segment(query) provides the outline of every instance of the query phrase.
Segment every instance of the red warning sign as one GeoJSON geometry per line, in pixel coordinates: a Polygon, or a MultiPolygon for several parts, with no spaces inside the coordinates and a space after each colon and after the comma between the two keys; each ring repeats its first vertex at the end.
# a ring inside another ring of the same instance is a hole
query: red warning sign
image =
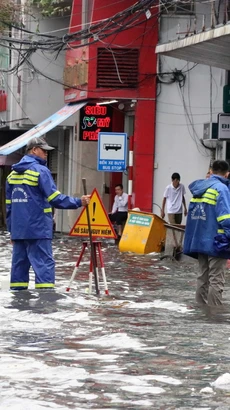
{"type": "MultiPolygon", "coordinates": [[[[105,209],[98,193],[96,189],[94,189],[91,195],[90,203],[88,206],[89,208],[90,222],[92,234],[93,237],[102,238],[100,237],[111,238],[116,238],[116,234],[110,221],[107,213],[105,209]]],[[[87,219],[86,208],[83,209],[77,220],[74,225],[69,234],[71,236],[89,236],[88,224],[87,219]]]]}

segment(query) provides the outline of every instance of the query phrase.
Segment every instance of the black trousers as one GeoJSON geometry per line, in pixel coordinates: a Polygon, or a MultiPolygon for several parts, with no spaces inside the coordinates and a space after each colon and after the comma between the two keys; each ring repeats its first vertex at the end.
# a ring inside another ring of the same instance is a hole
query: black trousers
{"type": "Polygon", "coordinates": [[[113,214],[109,214],[110,221],[112,222],[116,222],[117,225],[121,225],[125,222],[126,222],[128,214],[128,212],[121,212],[117,211],[117,212],[113,214]]]}

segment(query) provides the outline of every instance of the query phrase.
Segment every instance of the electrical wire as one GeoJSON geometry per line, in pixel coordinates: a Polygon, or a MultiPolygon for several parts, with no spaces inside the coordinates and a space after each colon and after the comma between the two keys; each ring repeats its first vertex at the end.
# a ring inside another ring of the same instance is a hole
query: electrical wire
{"type": "MultiPolygon", "coordinates": [[[[181,107],[184,105],[182,104],[178,104],[164,101],[160,100],[158,100],[158,103],[161,104],[173,106],[181,107]]],[[[201,106],[195,105],[193,106],[191,105],[192,108],[198,108],[196,109],[205,108],[210,108],[210,106],[201,106]]],[[[218,107],[217,105],[216,109],[219,110],[223,109],[221,108],[223,107],[218,107]]]]}
{"type": "MultiPolygon", "coordinates": [[[[53,20],[67,18],[69,17],[82,16],[82,12],[76,12],[78,13],[64,14],[60,16],[55,16],[53,15],[49,17],[53,20]]],[[[115,1],[99,7],[94,7],[93,9],[94,11],[98,11],[107,8],[108,10],[111,6],[116,5],[120,3],[124,2],[124,0],[117,0],[115,1]]],[[[43,34],[55,32],[57,30],[53,30],[55,31],[45,32],[43,34]]],[[[79,25],[78,27],[82,26],[83,25],[79,25]]],[[[67,29],[69,28],[68,26],[67,29]]],[[[88,24],[87,22],[86,24],[88,24]]],[[[60,30],[62,30],[61,28],[60,30]]],[[[39,7],[38,8],[39,10],[39,7]]]]}
{"type": "MultiPolygon", "coordinates": [[[[20,68],[26,64],[34,72],[42,76],[67,88],[85,90],[81,87],[69,86],[62,81],[54,78],[35,67],[31,60],[32,55],[40,49],[45,57],[45,53],[55,53],[52,62],[56,60],[59,53],[69,47],[74,48],[93,44],[98,41],[105,43],[102,38],[111,37],[111,31],[115,36],[123,30],[127,30],[136,26],[148,23],[144,12],[148,9],[152,10],[157,7],[154,0],[138,1],[130,7],[106,19],[102,20],[98,23],[91,24],[90,28],[84,29],[78,32],[66,34],[63,38],[48,35],[48,39],[42,39],[37,41],[26,39],[15,39],[10,36],[10,44],[4,46],[12,50],[12,46],[20,55],[16,64],[9,69],[0,69],[0,71],[18,75],[20,68]],[[83,45],[74,43],[86,38],[91,39],[89,43],[83,45]]],[[[185,71],[179,70],[174,70],[170,72],[160,73],[161,76],[171,76],[169,83],[185,81],[185,74],[195,68],[197,64],[194,64],[194,66],[185,71]]],[[[112,54],[116,65],[115,55],[119,54],[119,50],[110,49],[111,41],[107,47],[112,54]]],[[[36,33],[23,29],[22,31],[31,34],[45,36],[45,33],[36,33]]],[[[162,2],[167,7],[175,5],[175,1],[162,2]]],[[[148,29],[144,29],[142,35],[142,44],[147,31],[152,30],[153,26],[148,29]]],[[[159,12],[156,14],[152,14],[150,18],[159,18],[162,14],[159,12]]],[[[146,75],[142,82],[157,75],[153,73],[150,77],[146,75]]],[[[127,45],[119,46],[124,49],[127,45]]],[[[5,37],[2,40],[9,41],[5,37]]],[[[105,91],[111,92],[111,88],[105,91]]],[[[88,91],[97,92],[94,89],[88,91]]],[[[117,71],[118,76],[119,78],[119,71],[117,71]]],[[[157,19],[155,24],[157,24],[157,19]]]]}
{"type": "MultiPolygon", "coordinates": [[[[84,26],[88,26],[90,24],[97,23],[103,20],[96,20],[89,23],[90,22],[84,23],[82,23],[74,26],[70,26],[63,28],[42,33],[43,34],[47,34],[54,33],[66,30],[77,28],[84,26]]],[[[183,3],[187,4],[193,2],[195,6],[197,4],[212,4],[214,0],[200,0],[202,1],[196,0],[189,0],[187,1],[179,1],[180,5],[183,3]]],[[[166,10],[170,9],[173,5],[176,6],[178,2],[176,1],[178,0],[160,0],[160,3],[163,4],[166,10]]],[[[54,16],[50,17],[53,19],[57,19],[65,17],[70,17],[78,15],[81,15],[81,13],[73,13],[73,14],[61,16],[54,16]]],[[[94,9],[98,10],[102,8],[108,8],[112,5],[123,1],[125,0],[117,0],[116,2],[94,9]]],[[[191,17],[195,15],[203,15],[204,13],[197,13],[197,11],[196,10],[195,14],[191,13],[191,17]]],[[[151,9],[155,8],[159,8],[159,4],[156,2],[158,4],[152,6],[151,9]]],[[[210,15],[213,13],[205,13],[206,15],[210,15]]],[[[175,11],[171,10],[173,15],[174,13],[175,15],[175,11]]],[[[188,12],[187,8],[185,11],[188,12]]],[[[181,6],[180,9],[181,11],[181,6]]]]}
{"type": "MultiPolygon", "coordinates": [[[[157,109],[157,112],[160,113],[169,115],[173,115],[184,116],[184,113],[178,113],[163,111],[157,109]]],[[[205,112],[207,113],[200,113],[194,114],[195,113],[191,114],[194,116],[210,116],[210,112],[205,112]]],[[[218,115],[217,114],[220,112],[218,111],[214,112],[211,113],[218,115]]]]}
{"type": "MultiPolygon", "coordinates": [[[[24,29],[28,34],[32,34],[36,36],[47,36],[47,37],[52,33],[71,29],[84,26],[85,25],[87,30],[89,30],[89,24],[93,25],[96,23],[100,24],[101,23],[108,20],[109,19],[105,19],[103,20],[97,20],[92,22],[88,22],[84,24],[80,24],[75,26],[70,26],[56,30],[51,31],[42,33],[29,31],[24,29]]],[[[134,7],[137,3],[141,4],[147,8],[149,7],[150,9],[159,8],[159,4],[155,1],[156,4],[154,6],[154,0],[151,4],[151,0],[142,0],[143,1],[139,1],[132,6],[130,7],[134,7]],[[150,6],[148,3],[144,3],[148,1],[149,1],[150,6]]],[[[214,0],[189,0],[187,1],[180,1],[180,8],[183,3],[186,4],[194,3],[195,4],[212,4],[214,0]]],[[[177,6],[178,2],[175,0],[160,0],[160,3],[165,6],[164,7],[167,11],[173,6],[177,6]]],[[[23,29],[21,26],[18,26],[14,25],[13,27],[19,30],[23,29]]],[[[12,25],[6,22],[2,21],[6,26],[12,27],[12,25]]],[[[108,3],[108,5],[97,8],[96,10],[107,7],[111,6],[108,3]]],[[[111,5],[116,4],[123,1],[124,0],[116,0],[118,1],[111,4],[111,5]]],[[[73,13],[75,14],[71,14],[71,16],[75,16],[82,13],[73,13]]],[[[126,9],[121,12],[118,13],[120,13],[127,12],[125,11],[129,9],[126,9]]],[[[54,37],[55,39],[55,36],[51,36],[51,38],[54,37]]],[[[62,17],[57,17],[57,18],[61,18],[64,18],[62,17]]],[[[55,18],[55,17],[52,17],[52,19],[55,18]]],[[[187,9],[184,11],[188,11],[187,9]]],[[[70,34],[74,34],[76,33],[72,33],[70,34]]],[[[204,13],[199,13],[202,14],[204,13]]],[[[193,13],[192,16],[194,15],[193,13]]]]}
{"type": "MultiPolygon", "coordinates": [[[[137,2],[132,6],[108,18],[87,26],[87,27],[77,32],[66,34],[61,38],[53,36],[47,40],[40,39],[36,41],[24,38],[25,39],[10,38],[2,35],[2,40],[14,42],[18,43],[20,42],[27,45],[36,46],[37,48],[42,47],[52,46],[59,43],[60,45],[60,40],[65,44],[74,41],[78,41],[86,39],[90,39],[93,40],[95,35],[97,35],[99,29],[101,33],[105,31],[109,24],[109,31],[106,36],[111,35],[112,29],[117,30],[118,27],[120,31],[126,30],[130,24],[141,17],[141,15],[143,19],[143,11],[154,5],[155,0],[144,0],[137,2]],[[123,24],[126,19],[126,25],[123,24]]],[[[44,35],[44,33],[35,33],[31,32],[29,33],[39,37],[44,35]]],[[[17,28],[20,30],[22,28],[17,28]]]]}
{"type": "MultiPolygon", "coordinates": [[[[71,43],[75,43],[84,40],[88,40],[87,45],[92,44],[98,39],[100,40],[118,32],[132,28],[139,24],[143,23],[145,19],[143,14],[148,8],[151,10],[159,6],[154,5],[155,0],[142,0],[144,1],[139,1],[132,6],[113,16],[92,24],[87,23],[87,27],[77,32],[65,34],[62,38],[42,33],[38,33],[32,32],[23,28],[17,27],[18,30],[22,30],[31,35],[42,38],[38,40],[34,40],[23,38],[18,39],[14,37],[10,37],[2,36],[2,40],[13,42],[17,44],[21,44],[32,47],[35,51],[38,49],[57,51],[61,49],[68,49],[71,43]],[[124,24],[125,20],[127,24],[124,24]]],[[[84,44],[71,45],[71,48],[76,48],[86,46],[85,42],[84,44]]],[[[176,2],[167,2],[167,7],[169,7],[176,2]]],[[[152,18],[163,13],[156,13],[149,18],[152,18]]]]}
{"type": "MultiPolygon", "coordinates": [[[[20,53],[21,59],[18,59],[18,63],[9,70],[4,70],[5,72],[9,72],[13,73],[18,71],[19,67],[25,63],[26,62],[29,67],[34,71],[41,75],[50,80],[58,83],[68,88],[75,88],[81,90],[83,89],[79,87],[67,87],[69,86],[58,79],[55,79],[46,74],[40,70],[37,69],[33,64],[30,59],[31,55],[36,51],[37,51],[37,45],[36,43],[35,49],[23,50],[24,54],[20,51],[23,49],[19,49],[18,52],[20,53]]],[[[143,4],[148,6],[154,2],[151,0],[143,0],[145,1],[140,3],[143,7],[143,4]]],[[[138,21],[134,23],[139,25],[143,23],[143,21],[138,21]]],[[[146,33],[145,29],[142,35],[142,44],[143,42],[143,38],[146,33]]],[[[119,54],[119,51],[111,51],[118,54],[119,54]]],[[[149,76],[147,76],[141,81],[143,81],[149,76]]],[[[135,4],[131,9],[134,10],[134,9],[135,4]]],[[[152,15],[152,18],[156,16],[152,15]]],[[[126,26],[126,29],[130,27],[126,26]]],[[[123,13],[119,13],[117,14],[121,14],[123,13]]],[[[135,15],[135,19],[136,21],[136,17],[135,15]]],[[[142,11],[143,13],[143,8],[142,11]]],[[[45,52],[44,50],[43,53],[45,52]]],[[[177,75],[179,74],[174,74],[177,75]]],[[[110,91],[112,90],[107,90],[110,91]]]]}
{"type": "MultiPolygon", "coordinates": [[[[21,61],[26,62],[26,63],[30,70],[31,70],[39,75],[40,75],[49,80],[70,89],[84,90],[84,88],[75,86],[70,86],[62,81],[56,78],[54,78],[47,74],[42,71],[36,67],[35,66],[30,59],[31,55],[27,55],[29,56],[23,56],[23,60],[21,61]]],[[[174,76],[174,82],[177,81],[185,81],[183,73],[179,70],[174,70],[174,72],[173,73],[167,72],[161,74],[170,74],[174,76]]],[[[153,73],[149,74],[146,74],[143,79],[136,83],[136,87],[139,86],[145,81],[155,77],[159,74],[157,73],[153,73]]],[[[98,89],[88,89],[88,91],[98,93],[98,89]]],[[[104,89],[103,91],[104,93],[108,92],[111,92],[111,87],[108,89],[104,89]]],[[[119,87],[112,89],[114,91],[120,89],[119,87]]],[[[14,65],[14,69],[15,71],[15,67],[14,65]]]]}
{"type": "MultiPolygon", "coordinates": [[[[20,39],[13,39],[13,41],[11,36],[10,40],[11,42],[9,47],[12,47],[12,43],[16,49],[16,45],[20,45],[18,50],[19,52],[23,51],[25,53],[23,56],[21,52],[21,59],[18,60],[19,63],[7,70],[6,69],[0,70],[6,72],[13,73],[18,70],[18,69],[32,53],[34,53],[40,49],[48,52],[56,52],[56,58],[60,51],[65,49],[71,45],[69,43],[65,45],[63,42],[58,45],[57,41],[61,41],[56,39],[48,42],[47,41],[43,42],[33,41],[29,48],[29,52],[27,48],[28,41],[23,41],[20,39]],[[22,48],[22,43],[26,47],[22,48]]],[[[137,25],[142,24],[144,20],[139,21],[135,15],[135,20],[129,20],[129,24],[127,24],[123,27],[115,30],[115,33],[118,33],[125,29],[126,30],[132,28],[137,25]]],[[[145,3],[149,6],[150,3],[152,3],[152,0],[145,0],[145,3]]],[[[92,42],[91,40],[90,45],[98,41],[99,37],[92,42]]],[[[111,36],[111,32],[109,32],[103,37],[111,36]]],[[[74,45],[74,48],[79,47],[79,43],[78,46],[74,45]]],[[[4,43],[0,43],[2,44],[7,47],[4,43]]],[[[5,37],[2,39],[6,41],[5,37]]],[[[152,16],[152,18],[154,17],[156,16],[152,16]]],[[[132,8],[133,9],[134,5],[132,8]]],[[[143,8],[142,11],[143,13],[143,8]]]]}
{"type": "Polygon", "coordinates": [[[184,108],[186,123],[187,123],[187,127],[189,134],[195,143],[196,146],[198,151],[201,155],[206,157],[209,156],[209,155],[206,148],[202,146],[199,136],[198,136],[194,126],[195,125],[192,117],[191,110],[189,114],[189,112],[188,108],[185,102],[185,98],[182,89],[179,84],[178,86],[180,93],[179,93],[181,97],[184,108]],[[204,151],[205,148],[205,153],[204,151]]]}
{"type": "MultiPolygon", "coordinates": [[[[104,39],[119,34],[122,30],[127,30],[147,22],[143,15],[144,8],[142,8],[140,13],[136,11],[134,12],[138,14],[133,17],[130,14],[124,15],[117,13],[113,19],[100,20],[93,30],[99,30],[93,35],[91,30],[92,24],[87,30],[87,34],[85,29],[78,32],[67,34],[62,38],[55,36],[46,35],[45,33],[34,33],[27,30],[16,27],[14,28],[28,34],[32,34],[42,38],[42,40],[34,41],[22,38],[21,39],[3,38],[1,40],[9,43],[6,47],[18,52],[18,59],[16,64],[8,70],[0,70],[1,72],[17,73],[20,67],[25,64],[32,70],[46,78],[59,84],[66,86],[62,81],[51,77],[35,67],[31,60],[32,55],[40,49],[45,57],[45,53],[57,53],[68,48],[71,43],[71,49],[93,44],[99,41],[105,44],[104,39]],[[75,45],[76,41],[81,41],[86,39],[90,41],[86,45],[79,44],[75,45]],[[126,26],[122,26],[126,20],[127,22],[126,26]],[[116,22],[112,21],[116,19],[116,22]]],[[[197,140],[198,136],[193,125],[199,125],[194,123],[185,101],[182,89],[185,83],[185,73],[188,73],[198,65],[194,64],[192,67],[186,70],[175,70],[172,72],[161,73],[161,75],[173,75],[174,82],[178,82],[182,97],[183,106],[188,123],[187,124],[171,124],[176,126],[180,125],[187,126],[190,136],[192,127],[192,136],[200,153],[200,148],[197,140]]],[[[105,48],[112,52],[113,57],[119,54],[119,50],[112,50],[110,42],[105,48]]],[[[148,8],[155,2],[147,0],[139,3],[148,8]]],[[[158,75],[155,73],[150,76],[146,75],[145,77],[139,84],[148,79],[158,75]]],[[[151,16],[151,18],[159,18],[162,13],[158,13],[151,16]]],[[[142,35],[142,47],[146,29],[142,35]]],[[[8,85],[10,91],[18,103],[17,99],[8,85]]],[[[124,49],[128,45],[124,45],[119,47],[124,49]]],[[[184,115],[177,113],[169,113],[175,115],[184,115]]],[[[78,87],[68,87],[70,88],[83,89],[78,87]]],[[[20,105],[20,107],[26,116],[26,114],[20,105]]],[[[204,115],[199,113],[194,115],[204,115]]],[[[79,164],[84,167],[84,165],[74,161],[79,164]]],[[[168,103],[164,104],[177,105],[168,103]]],[[[85,166],[86,168],[95,169],[85,166]]],[[[176,2],[169,2],[172,4],[176,2]]]]}
{"type": "MultiPolygon", "coordinates": [[[[27,60],[27,64],[30,68],[31,69],[38,74],[51,81],[63,86],[67,88],[80,90],[81,91],[85,89],[75,86],[70,86],[62,81],[63,80],[56,79],[43,72],[39,69],[34,66],[32,62],[28,59],[27,60]]],[[[154,73],[156,74],[146,74],[144,78],[136,83],[135,85],[136,87],[140,85],[145,81],[156,76],[158,74],[154,73]]],[[[113,91],[121,89],[119,87],[113,88],[105,89],[104,88],[103,93],[110,93],[112,89],[113,91]]],[[[98,90],[96,89],[88,89],[90,92],[98,94],[98,90]]]]}
{"type": "MultiPolygon", "coordinates": [[[[21,57],[17,65],[10,69],[13,73],[16,69],[17,71],[21,65],[25,62],[26,62],[27,66],[36,73],[43,76],[48,79],[66,87],[70,88],[74,88],[82,90],[82,88],[78,87],[67,87],[69,86],[58,79],[53,78],[49,75],[36,68],[32,62],[30,58],[32,54],[32,50],[30,48],[30,52],[28,55],[28,51],[24,52],[24,55],[19,49],[18,52],[20,53],[21,57]]],[[[145,80],[155,76],[155,74],[151,75],[147,74],[139,83],[140,84],[145,81],[145,80]]],[[[145,29],[144,32],[140,37],[142,36],[142,45],[143,43],[143,38],[145,34],[145,29]]],[[[118,50],[117,54],[121,53],[118,50]]],[[[95,91],[96,93],[95,89],[90,91],[95,91]]],[[[108,90],[109,93],[112,90],[108,90]]],[[[145,0],[148,1],[149,3],[149,0],[145,0]]]]}

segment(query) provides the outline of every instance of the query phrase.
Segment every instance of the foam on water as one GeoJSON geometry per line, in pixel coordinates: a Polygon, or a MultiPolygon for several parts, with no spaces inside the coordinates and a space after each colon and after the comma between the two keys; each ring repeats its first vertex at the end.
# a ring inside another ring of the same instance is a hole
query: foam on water
{"type": "MultiPolygon", "coordinates": [[[[0,397],[0,408],[4,409],[4,410],[8,409],[13,410],[52,410],[52,409],[59,410],[66,410],[66,406],[59,406],[58,404],[47,401],[44,401],[36,399],[36,400],[25,398],[16,397],[10,398],[6,398],[2,397],[1,399],[0,397]]],[[[16,392],[15,390],[14,394],[14,396],[16,392]]]]}
{"type": "Polygon", "coordinates": [[[164,391],[165,390],[157,387],[156,387],[149,383],[140,376],[134,376],[126,374],[116,373],[101,372],[91,376],[94,380],[101,381],[102,381],[107,384],[109,384],[112,382],[116,382],[120,389],[136,392],[140,394],[146,389],[146,393],[152,391],[156,391],[152,394],[157,394],[159,393],[164,391]],[[158,393],[156,393],[156,392],[159,388],[158,393]]]}
{"type": "Polygon", "coordinates": [[[77,313],[73,313],[69,315],[64,320],[64,322],[70,323],[68,322],[84,321],[89,320],[89,313],[87,312],[81,312],[77,313]]]}
{"type": "Polygon", "coordinates": [[[145,380],[153,380],[168,384],[173,385],[180,385],[183,383],[179,380],[168,376],[160,375],[143,375],[145,376],[140,376],[140,379],[145,380]]]}
{"type": "Polygon", "coordinates": [[[184,305],[179,304],[175,302],[158,299],[152,302],[141,303],[131,302],[130,303],[127,307],[127,308],[132,309],[149,309],[153,308],[164,309],[181,313],[190,313],[191,315],[191,309],[184,305]]]}
{"type": "Polygon", "coordinates": [[[132,401],[132,404],[138,406],[152,406],[152,404],[150,400],[138,400],[136,401],[132,401]]]}
{"type": "Polygon", "coordinates": [[[67,360],[71,361],[75,359],[77,360],[86,361],[97,360],[105,362],[111,362],[116,361],[119,357],[118,355],[110,354],[100,354],[96,352],[93,350],[91,350],[87,352],[81,352],[71,349],[63,349],[57,351],[53,350],[52,352],[53,356],[59,359],[60,360],[67,360]]]}
{"type": "Polygon", "coordinates": [[[224,374],[218,377],[215,381],[210,383],[210,385],[218,389],[229,390],[230,390],[230,373],[224,373],[224,374]]]}
{"type": "MultiPolygon", "coordinates": [[[[228,335],[224,322],[210,323],[195,309],[191,311],[183,302],[188,300],[188,306],[194,298],[193,282],[195,278],[194,273],[177,272],[175,265],[167,267],[152,256],[146,255],[142,257],[133,255],[121,254],[114,247],[109,257],[105,248],[103,250],[109,282],[110,297],[85,295],[84,290],[88,283],[88,261],[82,263],[81,280],[76,278],[69,293],[65,291],[78,256],[80,245],[54,241],[55,253],[57,261],[57,288],[54,296],[34,290],[34,272],[30,273],[30,291],[26,293],[14,293],[2,288],[0,303],[0,324],[1,328],[0,343],[0,387],[1,391],[0,408],[4,410],[77,410],[90,409],[94,410],[143,409],[165,409],[170,406],[178,410],[196,409],[226,409],[224,399],[228,404],[230,385],[230,379],[226,375],[227,369],[228,340],[224,337],[219,338],[218,330],[225,336],[228,335]],[[216,380],[218,371],[223,373],[224,381],[216,380]],[[212,387],[206,387],[210,382],[214,382],[212,387]],[[222,389],[221,394],[214,390],[222,389]]],[[[12,247],[7,245],[1,248],[0,282],[8,279],[12,247]]]]}
{"type": "Polygon", "coordinates": [[[120,387],[120,389],[126,391],[131,392],[137,394],[150,394],[154,395],[157,394],[161,394],[165,392],[164,388],[156,387],[151,386],[151,387],[142,386],[139,388],[138,388],[135,386],[122,386],[124,387],[120,387]]]}
{"type": "Polygon", "coordinates": [[[30,357],[26,358],[23,356],[14,357],[9,355],[5,355],[1,358],[0,367],[0,374],[5,374],[5,381],[23,382],[23,384],[32,383],[33,380],[37,382],[45,384],[47,386],[51,385],[53,390],[58,390],[71,387],[80,387],[84,385],[84,381],[88,376],[88,372],[83,368],[76,365],[71,367],[62,365],[57,367],[55,366],[49,366],[44,363],[30,357]],[[7,373],[4,371],[7,367],[7,373]]]}
{"type": "Polygon", "coordinates": [[[82,342],[83,344],[88,345],[96,345],[118,349],[131,348],[129,349],[137,350],[141,350],[145,345],[137,340],[137,339],[132,338],[125,333],[113,333],[113,334],[100,337],[95,339],[91,338],[91,340],[86,340],[82,342]]]}
{"type": "MultiPolygon", "coordinates": [[[[4,309],[3,307],[5,317],[1,321],[1,330],[9,330],[9,319],[10,323],[11,330],[13,329],[25,331],[30,331],[32,328],[34,332],[35,331],[40,330],[46,328],[52,329],[56,329],[61,328],[62,322],[61,318],[58,320],[53,320],[51,317],[50,319],[44,315],[39,316],[35,313],[27,311],[18,311],[15,309],[4,309]],[[35,322],[37,326],[32,327],[35,322]]],[[[2,311],[1,308],[0,315],[2,311]]]]}
{"type": "Polygon", "coordinates": [[[211,394],[215,394],[212,388],[210,387],[206,387],[202,389],[201,388],[200,393],[211,394]]]}

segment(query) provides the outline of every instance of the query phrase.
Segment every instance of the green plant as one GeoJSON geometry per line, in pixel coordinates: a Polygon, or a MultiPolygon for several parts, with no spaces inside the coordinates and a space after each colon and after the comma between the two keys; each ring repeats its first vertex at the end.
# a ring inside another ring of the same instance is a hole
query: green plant
{"type": "Polygon", "coordinates": [[[6,29],[7,25],[9,25],[15,23],[19,18],[20,12],[19,14],[20,10],[19,6],[12,1],[8,0],[0,0],[0,32],[2,32],[6,29]]]}
{"type": "Polygon", "coordinates": [[[51,16],[57,14],[63,14],[71,9],[72,0],[70,0],[67,2],[63,0],[31,0],[31,4],[36,6],[40,9],[43,16],[51,16]]]}

